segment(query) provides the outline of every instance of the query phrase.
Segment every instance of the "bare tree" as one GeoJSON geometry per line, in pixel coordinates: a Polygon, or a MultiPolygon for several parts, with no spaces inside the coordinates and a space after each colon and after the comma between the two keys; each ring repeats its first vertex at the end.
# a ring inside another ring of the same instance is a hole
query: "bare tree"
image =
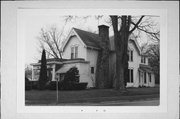
{"type": "Polygon", "coordinates": [[[39,39],[40,47],[39,52],[43,52],[42,51],[43,48],[46,52],[48,57],[56,58],[58,59],[62,59],[62,56],[61,45],[64,40],[65,36],[65,28],[67,23],[73,19],[73,17],[71,16],[64,16],[64,25],[62,26],[60,32],[57,27],[57,26],[52,25],[50,28],[41,28],[40,34],[37,38],[39,39]]]}
{"type": "MultiPolygon", "coordinates": [[[[120,16],[114,15],[116,16],[110,16],[111,21],[107,20],[111,25],[113,28],[115,44],[116,62],[116,68],[115,75],[116,73],[115,80],[115,89],[119,90],[124,90],[125,88],[126,81],[128,77],[128,56],[127,52],[128,46],[128,40],[130,35],[135,32],[142,32],[146,33],[149,37],[155,41],[159,41],[160,34],[159,30],[154,30],[155,23],[154,25],[151,19],[150,21],[150,16],[143,16],[145,15],[139,16],[135,16],[135,17],[124,15],[120,16]]],[[[64,28],[67,22],[74,21],[74,22],[78,19],[84,19],[84,23],[90,16],[84,16],[80,17],[76,16],[65,16],[65,24],[63,28],[59,33],[56,28],[52,28],[48,30],[42,29],[41,30],[41,36],[39,37],[41,45],[41,48],[44,48],[49,56],[56,58],[62,58],[61,53],[60,46],[59,44],[62,39],[62,36],[64,32],[64,28]]],[[[99,24],[99,19],[100,19],[104,16],[100,15],[95,17],[99,24]]],[[[109,53],[108,49],[106,54],[105,52],[104,54],[108,55],[109,53]]],[[[109,58],[105,56],[101,56],[107,58],[109,58]]],[[[100,74],[102,73],[97,73],[100,74]]]]}
{"type": "Polygon", "coordinates": [[[151,20],[143,20],[148,16],[141,15],[143,16],[139,16],[139,18],[135,17],[137,19],[135,19],[131,16],[109,16],[111,17],[114,34],[115,45],[116,61],[116,68],[115,89],[125,90],[125,84],[124,86],[127,77],[128,71],[128,56],[127,51],[128,45],[128,41],[130,34],[132,34],[135,30],[139,30],[144,32],[152,38],[150,39],[153,39],[157,41],[159,41],[159,31],[153,31],[153,24],[151,20]],[[118,20],[122,20],[121,21],[119,25],[118,20]]]}
{"type": "Polygon", "coordinates": [[[56,27],[51,27],[50,29],[46,30],[42,28],[40,34],[40,36],[38,37],[40,44],[41,49],[45,49],[46,53],[47,51],[48,56],[55,58],[59,58],[60,59],[62,58],[61,53],[60,45],[61,39],[61,34],[58,32],[56,27]]]}

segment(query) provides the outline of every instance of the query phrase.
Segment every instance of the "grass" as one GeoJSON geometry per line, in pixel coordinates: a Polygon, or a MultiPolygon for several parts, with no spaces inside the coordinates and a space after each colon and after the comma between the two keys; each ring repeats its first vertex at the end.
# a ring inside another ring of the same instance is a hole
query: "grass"
{"type": "MultiPolygon", "coordinates": [[[[126,92],[124,93],[121,92],[113,89],[91,89],[76,91],[59,91],[58,95],[59,95],[58,99],[59,97],[58,103],[66,104],[67,103],[96,103],[106,101],[125,100],[131,101],[136,100],[142,100],[152,98],[159,98],[159,88],[128,88],[126,92]]],[[[30,91],[26,91],[25,95],[26,105],[55,105],[56,101],[56,91],[49,90],[41,91],[36,90],[32,90],[30,91]]]]}

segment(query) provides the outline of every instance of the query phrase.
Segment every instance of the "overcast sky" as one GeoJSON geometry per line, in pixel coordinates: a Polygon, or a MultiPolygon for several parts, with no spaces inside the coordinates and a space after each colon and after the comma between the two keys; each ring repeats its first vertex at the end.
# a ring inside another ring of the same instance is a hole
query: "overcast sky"
{"type": "MultiPolygon", "coordinates": [[[[49,16],[43,15],[35,16],[37,15],[32,15],[27,17],[26,18],[26,27],[25,42],[26,48],[25,46],[26,51],[25,56],[26,64],[33,63],[37,62],[41,57],[41,54],[39,54],[38,50],[40,46],[38,38],[37,38],[40,34],[41,27],[42,28],[48,29],[52,26],[57,26],[57,27],[59,30],[60,31],[62,27],[65,23],[65,19],[64,21],[65,16],[55,15],[49,16]]],[[[86,19],[81,18],[82,16],[81,17],[71,21],[72,22],[68,22],[65,28],[65,32],[66,31],[65,35],[68,35],[69,31],[74,27],[81,29],[98,33],[98,24],[103,24],[107,25],[107,23],[103,21],[105,20],[107,16],[106,16],[98,22],[98,20],[96,20],[94,16],[91,16],[86,19]]],[[[112,30],[110,30],[110,35],[112,35],[112,30]]]]}
{"type": "MultiPolygon", "coordinates": [[[[51,27],[52,26],[57,26],[57,27],[59,30],[64,26],[65,20],[64,21],[65,16],[55,15],[30,15],[26,16],[26,22],[25,31],[26,29],[25,36],[25,62],[26,64],[35,63],[41,58],[41,55],[38,50],[40,46],[39,41],[37,38],[40,34],[40,32],[41,28],[45,28],[47,29],[51,27]]],[[[68,22],[65,28],[65,35],[68,35],[69,32],[72,27],[75,27],[81,29],[98,33],[98,25],[99,25],[103,24],[108,25],[105,21],[109,18],[109,16],[105,16],[101,19],[98,21],[94,16],[90,16],[85,20],[81,18],[77,18],[76,20],[72,20],[71,22],[68,22]]],[[[113,35],[112,27],[110,27],[110,35],[113,35]]],[[[142,36],[146,39],[146,35],[142,36]]]]}

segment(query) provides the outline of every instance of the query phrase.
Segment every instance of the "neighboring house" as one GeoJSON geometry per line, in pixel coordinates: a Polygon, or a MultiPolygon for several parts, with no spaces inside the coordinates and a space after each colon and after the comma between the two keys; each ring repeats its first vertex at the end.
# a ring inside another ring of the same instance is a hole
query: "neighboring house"
{"type": "MultiPolygon", "coordinates": [[[[78,68],[80,77],[80,82],[86,82],[88,83],[88,87],[95,87],[96,81],[96,67],[98,55],[98,52],[101,48],[100,43],[105,41],[108,40],[111,53],[109,57],[109,78],[113,80],[114,80],[115,72],[115,58],[116,56],[114,50],[114,38],[112,37],[103,38],[101,42],[100,39],[100,35],[86,31],[75,28],[72,28],[65,42],[62,47],[63,55],[62,53],[63,58],[62,60],[54,59],[47,59],[48,75],[49,79],[53,81],[57,79],[63,80],[64,75],[71,67],[75,66],[78,68]]],[[[141,50],[136,40],[136,39],[131,36],[129,39],[128,43],[129,65],[129,79],[127,83],[127,87],[132,87],[147,86],[151,87],[155,86],[155,78],[151,68],[148,64],[148,57],[143,55],[142,56],[141,50]]],[[[100,25],[102,26],[99,26],[99,34],[105,34],[105,36],[109,36],[109,27],[104,25],[100,25]]],[[[40,63],[36,63],[32,64],[33,68],[33,71],[40,68],[40,63]]],[[[35,77],[33,72],[33,80],[38,80],[38,77],[35,77]]]]}

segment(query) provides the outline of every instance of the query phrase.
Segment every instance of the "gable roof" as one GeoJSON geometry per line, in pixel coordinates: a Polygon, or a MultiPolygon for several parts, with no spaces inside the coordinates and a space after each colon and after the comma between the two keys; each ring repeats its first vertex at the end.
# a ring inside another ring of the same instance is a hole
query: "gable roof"
{"type": "MultiPolygon", "coordinates": [[[[88,48],[101,49],[100,42],[101,42],[100,39],[99,35],[95,33],[90,32],[75,28],[72,28],[63,46],[62,47],[63,52],[66,45],[70,39],[70,37],[76,35],[78,38],[79,36],[79,38],[85,46],[86,47],[88,48]]],[[[138,51],[141,55],[141,49],[138,43],[137,44],[137,40],[131,35],[129,39],[130,40],[132,40],[133,41],[135,45],[138,50],[138,51]]],[[[109,38],[110,42],[110,50],[112,51],[116,50],[113,48],[115,47],[114,40],[114,36],[112,36],[109,38]]]]}
{"type": "Polygon", "coordinates": [[[91,47],[91,46],[97,48],[101,48],[99,45],[98,40],[99,42],[99,35],[97,34],[82,30],[75,28],[74,29],[75,31],[81,39],[86,45],[88,48],[88,46],[91,47]]]}
{"type": "Polygon", "coordinates": [[[76,35],[78,37],[85,47],[97,49],[100,49],[101,48],[98,42],[99,42],[99,35],[97,34],[86,31],[80,29],[74,28],[72,28],[65,42],[62,46],[62,48],[63,52],[66,45],[69,41],[72,36],[76,35]]]}

